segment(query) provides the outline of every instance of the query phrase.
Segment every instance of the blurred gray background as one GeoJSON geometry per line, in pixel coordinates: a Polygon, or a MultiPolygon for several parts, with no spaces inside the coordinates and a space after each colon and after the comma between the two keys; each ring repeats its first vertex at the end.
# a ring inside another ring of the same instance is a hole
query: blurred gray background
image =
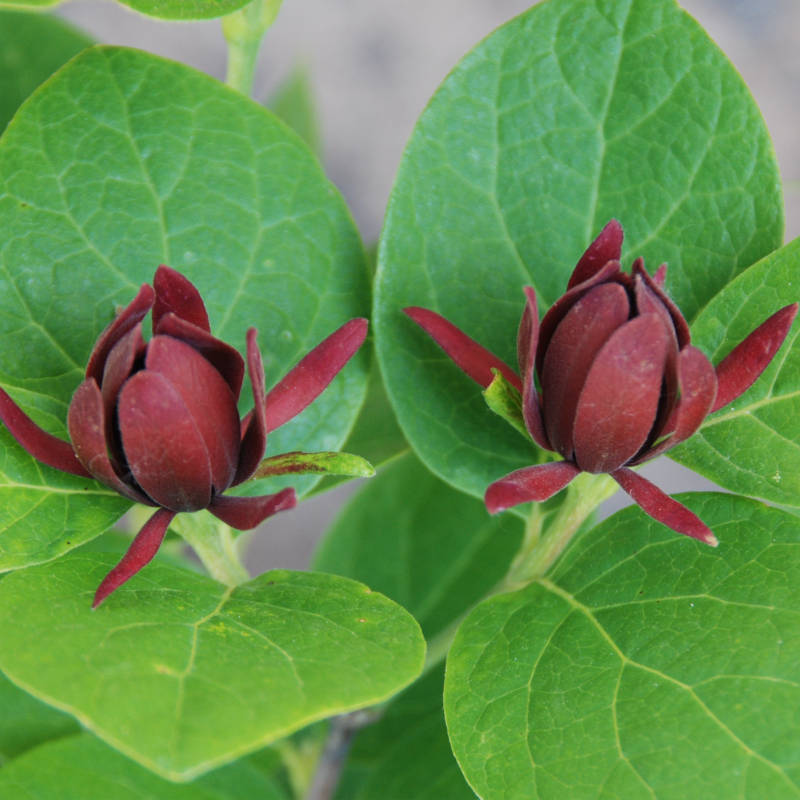
{"type": "MultiPolygon", "coordinates": [[[[345,196],[367,244],[377,239],[394,174],[413,126],[431,94],[461,56],[496,27],[532,5],[531,0],[286,0],[262,47],[254,89],[255,99],[264,101],[299,63],[308,69],[319,114],[326,171],[345,196]]],[[[800,234],[800,104],[796,95],[800,82],[800,4],[795,0],[683,0],[682,6],[702,24],[740,71],[760,106],[774,141],[786,186],[787,240],[800,234]]],[[[226,71],[226,49],[219,22],[167,23],[151,20],[110,2],[76,0],[59,7],[56,13],[90,33],[97,41],[136,47],[183,62],[222,79],[226,71]]],[[[274,567],[305,568],[317,539],[350,491],[347,487],[306,501],[295,511],[272,519],[253,538],[248,564],[255,573],[274,567]]],[[[710,484],[663,458],[643,470],[669,492],[708,488],[710,484]]],[[[627,503],[621,492],[604,507],[606,514],[627,503]]]]}

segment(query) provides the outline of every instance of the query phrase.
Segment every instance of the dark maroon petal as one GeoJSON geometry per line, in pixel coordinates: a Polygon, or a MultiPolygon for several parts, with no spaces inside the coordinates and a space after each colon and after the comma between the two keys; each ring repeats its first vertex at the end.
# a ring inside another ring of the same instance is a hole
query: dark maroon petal
{"type": "Polygon", "coordinates": [[[175,516],[175,512],[160,508],[150,517],[134,540],[121,560],[105,577],[96,591],[93,602],[92,607],[96,608],[113,592],[150,562],[157,552],[163,540],[170,523],[175,516]]]}
{"type": "Polygon", "coordinates": [[[623,239],[623,230],[621,224],[615,219],[611,219],[597,237],[589,246],[579,261],[574,270],[567,286],[568,290],[591,278],[610,261],[620,261],[623,239]]]}
{"type": "Polygon", "coordinates": [[[631,283],[630,276],[622,272],[618,261],[613,261],[608,263],[590,279],[573,287],[558,299],[544,316],[540,324],[536,363],[540,376],[544,358],[554,331],[563,318],[574,304],[590,290],[601,283],[612,282],[627,286],[631,283]]]}
{"type": "Polygon", "coordinates": [[[361,318],[357,318],[347,322],[313,349],[282,379],[271,389],[266,398],[266,423],[268,432],[276,429],[297,415],[319,396],[360,347],[367,334],[368,320],[361,318]]]}
{"type": "Polygon", "coordinates": [[[249,415],[242,438],[239,462],[233,485],[236,485],[250,478],[263,457],[266,446],[267,432],[265,390],[265,381],[262,358],[257,345],[257,331],[252,327],[247,333],[247,360],[254,400],[253,412],[249,415]]]}
{"type": "Polygon", "coordinates": [[[160,320],[155,333],[176,338],[190,345],[215,367],[229,385],[234,396],[238,402],[243,381],[245,369],[244,360],[236,349],[216,338],[201,328],[171,313],[167,313],[160,320]]]}
{"type": "Polygon", "coordinates": [[[199,510],[207,507],[211,499],[211,472],[208,453],[202,436],[189,413],[177,389],[161,374],[146,370],[135,373],[124,385],[118,403],[118,417],[123,446],[128,464],[137,483],[157,504],[178,512],[199,510]]]}
{"type": "Polygon", "coordinates": [[[178,317],[202,329],[206,332],[210,332],[209,320],[204,303],[196,287],[180,273],[173,269],[164,265],[160,265],[155,274],[153,285],[155,292],[155,300],[152,317],[153,333],[157,332],[158,325],[163,316],[168,313],[173,313],[178,317]]]}
{"type": "Polygon", "coordinates": [[[635,318],[616,330],[597,354],[587,377],[577,405],[573,435],[575,462],[581,469],[592,473],[611,472],[630,460],[645,444],[656,416],[669,342],[669,335],[657,314],[649,314],[635,318]]]}
{"type": "Polygon", "coordinates": [[[102,332],[95,344],[89,359],[86,370],[86,377],[94,379],[99,385],[102,380],[103,371],[108,354],[117,342],[146,316],[153,304],[155,295],[153,289],[149,285],[143,284],[133,301],[123,310],[119,313],[112,323],[102,332]]]}
{"type": "Polygon", "coordinates": [[[294,489],[288,488],[272,495],[249,497],[242,497],[218,495],[213,500],[208,510],[225,523],[238,530],[248,530],[255,527],[268,517],[278,512],[294,508],[297,502],[294,489]]]}
{"type": "Polygon", "coordinates": [[[711,530],[691,511],[663,492],[648,480],[628,468],[623,468],[612,472],[611,475],[623,489],[642,509],[646,514],[675,531],[701,541],[713,547],[718,546],[718,541],[711,530]]]}
{"type": "Polygon", "coordinates": [[[591,367],[599,351],[614,332],[628,321],[630,306],[625,289],[619,283],[604,283],[591,289],[577,301],[563,318],[554,333],[543,364],[541,377],[544,425],[552,447],[568,460],[573,458],[573,428],[578,402],[591,367]]]}
{"type": "Polygon", "coordinates": [[[663,289],[649,274],[645,269],[643,259],[637,258],[632,267],[633,277],[639,277],[642,285],[647,288],[645,293],[641,289],[637,291],[637,305],[641,302],[648,304],[644,308],[640,304],[638,311],[640,315],[654,311],[652,304],[656,297],[667,311],[674,327],[678,342],[679,350],[690,344],[690,333],[688,324],[680,311],[672,300],[668,296],[663,289]],[[650,298],[648,302],[645,298],[650,298]]]}
{"type": "Polygon", "coordinates": [[[518,375],[506,364],[439,314],[430,310],[418,307],[405,307],[403,312],[426,331],[464,373],[484,388],[488,387],[493,378],[492,368],[498,369],[503,375],[518,391],[522,392],[522,383],[518,375]]]}
{"type": "Polygon", "coordinates": [[[667,422],[664,432],[672,432],[671,436],[656,446],[646,451],[630,463],[637,464],[655,457],[690,437],[700,426],[712,407],[717,389],[717,381],[713,367],[705,355],[697,348],[690,346],[680,352],[678,362],[680,397],[672,418],[667,422]]]}
{"type": "Polygon", "coordinates": [[[526,429],[535,442],[541,447],[549,450],[551,447],[546,435],[534,376],[536,351],[538,342],[538,312],[535,291],[530,287],[525,287],[526,305],[520,325],[518,336],[518,355],[523,383],[523,397],[522,408],[526,429]]]}
{"type": "Polygon", "coordinates": [[[235,399],[228,384],[211,364],[190,345],[169,336],[156,335],[147,346],[146,369],[163,375],[180,395],[183,402],[207,449],[213,487],[218,492],[224,491],[232,482],[239,460],[240,438],[240,422],[235,399]]]}
{"type": "MultiPolygon", "coordinates": [[[[155,504],[134,486],[124,480],[114,467],[109,457],[105,435],[107,429],[101,392],[94,379],[86,379],[73,394],[68,413],[68,429],[77,457],[92,476],[129,499],[148,505],[155,504]]],[[[120,469],[125,467],[120,463],[120,469]]]]}
{"type": "Polygon", "coordinates": [[[658,287],[663,288],[666,279],[667,271],[667,264],[663,262],[659,267],[653,277],[653,281],[658,287]]]}
{"type": "Polygon", "coordinates": [[[798,311],[798,304],[794,303],[781,309],[766,320],[729,353],[716,368],[718,387],[716,399],[711,410],[715,411],[736,399],[751,386],[773,359],[788,333],[798,311]]]}
{"type": "Polygon", "coordinates": [[[523,503],[533,501],[540,502],[546,500],[567,485],[580,471],[573,463],[562,461],[523,468],[513,472],[490,485],[485,494],[485,504],[488,511],[493,514],[523,503]]]}
{"type": "Polygon", "coordinates": [[[26,415],[4,390],[0,389],[0,418],[10,433],[25,451],[38,461],[56,469],[82,477],[91,477],[79,461],[71,444],[44,431],[26,415]]]}

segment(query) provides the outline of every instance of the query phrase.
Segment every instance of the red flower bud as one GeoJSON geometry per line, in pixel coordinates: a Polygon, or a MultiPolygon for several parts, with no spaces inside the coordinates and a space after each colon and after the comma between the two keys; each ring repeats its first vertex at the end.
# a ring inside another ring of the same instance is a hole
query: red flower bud
{"type": "Polygon", "coordinates": [[[516,341],[521,379],[506,365],[435,312],[417,308],[405,309],[469,376],[486,388],[493,380],[493,370],[499,370],[513,387],[522,388],[522,406],[525,428],[539,447],[558,452],[565,461],[523,468],[493,483],[486,491],[486,506],[492,514],[523,502],[544,501],[565,486],[580,472],[609,473],[645,512],[675,530],[714,545],[718,542],[702,520],[629,468],[654,457],[692,436],[708,414],[738,398],[758,377],[780,348],[798,311],[798,303],[784,307],[759,326],[714,369],[703,353],[691,345],[688,323],[662,288],[667,270],[663,264],[652,278],[638,258],[629,274],[621,270],[622,227],[612,219],[582,256],[563,294],[539,323],[534,290],[525,288],[527,300],[516,341]]]}
{"type": "Polygon", "coordinates": [[[254,328],[247,333],[247,366],[254,394],[254,409],[241,421],[237,408],[245,370],[244,360],[235,349],[212,336],[204,304],[195,287],[179,273],[162,265],[156,272],[152,288],[144,284],[135,298],[98,338],[87,364],[86,378],[75,391],[67,414],[71,446],[39,429],[4,391],[0,389],[0,417],[16,440],[35,458],[58,469],[98,480],[129,499],[159,508],[131,545],[128,552],[97,589],[95,606],[154,557],[175,514],[205,509],[236,529],[250,529],[275,513],[297,504],[293,488],[263,497],[223,497],[223,491],[252,477],[264,454],[267,434],[297,415],[322,392],[360,346],[366,336],[367,320],[351,320],[315,348],[266,396],[263,367],[254,328]],[[152,310],[153,336],[147,344],[142,337],[142,320],[152,310]]]}

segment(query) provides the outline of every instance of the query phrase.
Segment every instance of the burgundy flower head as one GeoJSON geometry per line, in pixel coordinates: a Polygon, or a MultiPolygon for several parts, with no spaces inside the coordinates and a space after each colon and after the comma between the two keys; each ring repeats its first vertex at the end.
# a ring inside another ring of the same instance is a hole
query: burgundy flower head
{"type": "Polygon", "coordinates": [[[267,434],[297,415],[325,389],[363,342],[368,325],[365,319],[352,319],[308,353],[267,395],[262,362],[253,327],[247,333],[247,367],[253,390],[254,409],[241,421],[237,408],[245,371],[245,363],[238,351],[211,335],[206,308],[195,286],[170,267],[159,266],[152,286],[144,284],[134,299],[100,335],[90,355],[85,378],[72,397],[67,420],[71,444],[42,431],[0,388],[0,418],[23,448],[41,462],[66,472],[96,479],[135,502],[158,507],[118,565],[106,577],[95,594],[94,607],[149,562],[159,547],[175,514],[205,509],[238,530],[252,529],[274,513],[296,506],[295,491],[289,488],[275,494],[256,497],[224,496],[223,491],[252,477],[265,453],[267,434]],[[146,344],[142,335],[142,321],[152,311],[152,337],[146,344]]]}
{"type": "Polygon", "coordinates": [[[715,368],[701,351],[691,345],[688,323],[663,289],[667,266],[663,264],[652,278],[640,258],[635,261],[630,274],[619,269],[623,234],[621,224],[612,219],[585,252],[573,272],[566,290],[539,323],[535,293],[531,287],[525,287],[526,304],[519,327],[517,343],[519,374],[435,312],[412,306],[404,312],[422,327],[468,376],[484,387],[505,380],[520,397],[524,427],[539,447],[560,453],[563,461],[522,468],[489,485],[484,499],[491,514],[525,502],[547,500],[581,472],[609,473],[646,513],[676,531],[716,546],[718,540],[697,516],[629,468],[657,456],[691,436],[710,413],[735,400],[758,378],[780,348],[798,311],[798,303],[784,307],[759,326],[715,368]]]}

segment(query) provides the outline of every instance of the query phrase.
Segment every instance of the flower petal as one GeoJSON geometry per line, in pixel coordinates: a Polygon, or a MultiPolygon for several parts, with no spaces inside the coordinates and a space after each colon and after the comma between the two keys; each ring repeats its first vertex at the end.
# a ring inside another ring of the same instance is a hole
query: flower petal
{"type": "Polygon", "coordinates": [[[238,530],[249,530],[259,525],[262,521],[278,512],[296,507],[296,497],[294,489],[288,488],[272,495],[249,497],[243,497],[219,495],[215,496],[208,510],[225,523],[238,530]]]}
{"type": "MultiPolygon", "coordinates": [[[[131,500],[148,505],[156,505],[130,482],[124,480],[121,474],[114,468],[108,454],[106,439],[106,426],[103,400],[101,392],[94,379],[87,379],[80,385],[73,395],[68,412],[68,429],[77,457],[89,473],[98,480],[131,500]]],[[[124,468],[124,464],[118,464],[119,469],[124,468]]]]}
{"type": "Polygon", "coordinates": [[[784,341],[798,312],[798,304],[794,303],[779,310],[753,331],[723,359],[716,369],[718,388],[716,399],[711,410],[715,411],[735,400],[751,386],[769,364],[784,341]]]}
{"type": "Polygon", "coordinates": [[[135,538],[120,562],[108,573],[99,586],[95,594],[92,607],[96,608],[113,592],[150,562],[157,552],[163,540],[170,523],[176,513],[160,507],[149,519],[135,538]]]}
{"type": "Polygon", "coordinates": [[[79,460],[71,444],[46,432],[30,419],[5,391],[0,388],[0,418],[12,436],[29,455],[47,466],[82,477],[91,477],[79,460]]]}
{"type": "Polygon", "coordinates": [[[522,410],[526,429],[537,445],[548,450],[552,449],[546,434],[535,379],[535,364],[539,330],[538,311],[535,290],[531,287],[525,287],[526,304],[520,324],[517,343],[518,357],[523,384],[522,399],[522,410]]]}
{"type": "Polygon", "coordinates": [[[661,320],[653,313],[632,319],[614,332],[598,353],[589,371],[577,405],[573,434],[575,462],[581,469],[592,473],[611,472],[624,464],[636,454],[646,442],[656,416],[670,337],[661,320]]]}
{"type": "Polygon", "coordinates": [[[113,322],[101,333],[94,346],[89,359],[86,370],[85,378],[93,378],[100,385],[106,358],[113,347],[129,330],[142,321],[152,306],[155,296],[153,289],[149,285],[143,284],[133,301],[117,315],[113,322]]]}
{"type": "MultiPolygon", "coordinates": [[[[632,267],[634,278],[638,277],[636,294],[639,314],[651,313],[656,310],[656,298],[666,310],[674,327],[677,338],[679,350],[685,348],[690,342],[690,333],[688,325],[683,315],[675,304],[664,291],[661,285],[651,277],[645,268],[643,258],[637,258],[632,267]]],[[[665,268],[662,274],[666,276],[665,268]]]]}
{"type": "Polygon", "coordinates": [[[484,388],[489,386],[493,378],[492,368],[498,369],[515,388],[522,392],[522,382],[513,370],[489,351],[437,313],[420,307],[405,307],[403,312],[426,331],[464,373],[484,388]]]}
{"type": "Polygon", "coordinates": [[[623,468],[612,472],[611,476],[642,509],[648,515],[675,531],[703,542],[713,547],[718,546],[718,541],[711,530],[691,511],[666,494],[648,480],[628,468],[623,468]]]}
{"type": "Polygon", "coordinates": [[[183,402],[206,447],[211,473],[211,484],[217,492],[222,492],[231,485],[239,462],[240,440],[240,423],[235,399],[228,384],[214,367],[190,345],[169,336],[157,335],[149,343],[145,362],[147,370],[163,375],[180,395],[183,402]]]}
{"type": "Polygon", "coordinates": [[[693,435],[710,411],[717,391],[717,381],[713,366],[702,352],[693,346],[683,348],[678,357],[678,366],[680,397],[672,418],[666,422],[664,433],[672,431],[672,435],[656,446],[647,450],[629,463],[638,464],[657,456],[693,435]]]}
{"type": "Polygon", "coordinates": [[[273,431],[297,415],[318,397],[360,347],[366,337],[368,321],[362,318],[357,318],[347,322],[313,349],[282,379],[271,389],[266,398],[266,419],[267,431],[273,431]]]}
{"type": "Polygon", "coordinates": [[[567,485],[581,471],[569,461],[562,461],[531,466],[517,470],[491,484],[487,489],[485,495],[485,504],[488,511],[493,514],[522,503],[534,501],[540,502],[546,500],[567,485]]]}
{"type": "Polygon", "coordinates": [[[167,378],[156,372],[145,370],[134,374],[124,385],[118,403],[118,419],[125,454],[134,478],[146,493],[158,504],[174,511],[193,511],[208,507],[211,499],[212,480],[208,453],[203,437],[195,424],[178,391],[167,378]]]}
{"type": "Polygon", "coordinates": [[[551,446],[569,461],[573,455],[573,429],[579,399],[591,367],[600,350],[616,330],[627,322],[630,310],[627,292],[619,283],[603,283],[591,289],[574,304],[560,322],[551,339],[541,372],[544,424],[551,446]]]}
{"type": "Polygon", "coordinates": [[[250,478],[263,457],[266,446],[267,434],[265,390],[265,381],[262,358],[257,345],[257,330],[251,327],[247,333],[247,360],[254,400],[254,407],[243,430],[238,467],[233,482],[236,485],[250,478]]]}
{"type": "Polygon", "coordinates": [[[156,333],[161,318],[167,313],[173,313],[180,318],[210,333],[209,319],[204,303],[197,289],[185,276],[173,269],[164,265],[160,265],[155,274],[153,284],[155,292],[155,300],[152,317],[153,332],[156,333]]]}
{"type": "Polygon", "coordinates": [[[611,219],[597,237],[589,246],[579,261],[574,270],[567,286],[568,290],[591,278],[610,261],[620,261],[623,238],[623,230],[621,224],[615,219],[611,219]]]}
{"type": "Polygon", "coordinates": [[[238,401],[243,381],[245,369],[244,360],[237,350],[226,343],[216,338],[201,328],[171,313],[166,313],[160,320],[156,330],[156,335],[163,335],[178,339],[193,347],[219,372],[229,385],[236,400],[238,401]]]}

